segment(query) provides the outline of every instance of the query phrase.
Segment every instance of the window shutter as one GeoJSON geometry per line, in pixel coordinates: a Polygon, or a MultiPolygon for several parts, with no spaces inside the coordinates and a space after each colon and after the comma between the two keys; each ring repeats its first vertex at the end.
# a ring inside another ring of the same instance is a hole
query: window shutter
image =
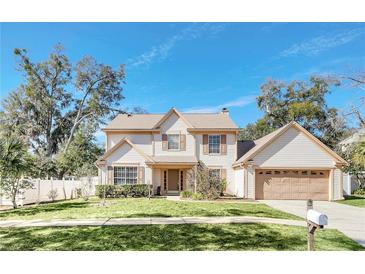
{"type": "Polygon", "coordinates": [[[108,166],[107,169],[107,184],[113,185],[114,184],[113,179],[114,175],[113,173],[114,169],[113,171],[113,166],[108,166]]]}
{"type": "Polygon", "coordinates": [[[221,179],[226,179],[227,174],[225,173],[227,173],[226,170],[227,169],[221,169],[221,179]]]}
{"type": "Polygon", "coordinates": [[[145,167],[140,166],[139,168],[138,166],[138,183],[143,184],[145,183],[145,167]]]}
{"type": "Polygon", "coordinates": [[[182,151],[186,151],[186,136],[185,134],[181,134],[180,137],[180,150],[182,151]]]}
{"type": "Polygon", "coordinates": [[[168,147],[167,134],[162,134],[162,149],[163,151],[167,151],[168,149],[168,147]]]}
{"type": "Polygon", "coordinates": [[[203,136],[203,154],[208,154],[208,136],[209,135],[205,134],[203,136]]]}
{"type": "Polygon", "coordinates": [[[227,153],[227,143],[226,139],[227,139],[226,135],[221,135],[221,154],[226,155],[227,153]]]}

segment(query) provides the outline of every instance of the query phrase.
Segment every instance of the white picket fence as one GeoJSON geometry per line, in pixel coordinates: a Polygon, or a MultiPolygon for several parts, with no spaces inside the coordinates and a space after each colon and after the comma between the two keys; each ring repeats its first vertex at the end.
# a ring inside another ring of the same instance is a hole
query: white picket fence
{"type": "MultiPolygon", "coordinates": [[[[56,191],[57,194],[54,200],[64,200],[77,198],[77,189],[82,189],[87,196],[91,196],[95,195],[95,187],[99,182],[99,177],[83,177],[78,180],[51,180],[32,179],[33,187],[25,190],[21,190],[17,198],[17,204],[21,206],[29,204],[52,201],[53,200],[49,197],[50,191],[56,191]]],[[[0,193],[0,205],[12,205],[11,199],[0,193]]]]}

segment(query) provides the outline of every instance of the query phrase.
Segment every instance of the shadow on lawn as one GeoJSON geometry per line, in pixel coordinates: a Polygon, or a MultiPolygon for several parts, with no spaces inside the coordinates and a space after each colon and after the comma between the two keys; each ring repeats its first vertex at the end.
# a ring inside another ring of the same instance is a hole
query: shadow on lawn
{"type": "Polygon", "coordinates": [[[42,213],[51,212],[55,212],[55,211],[59,212],[64,210],[75,209],[83,208],[88,207],[89,204],[86,202],[82,202],[78,201],[80,202],[60,202],[50,203],[21,208],[8,210],[0,212],[0,218],[5,218],[11,216],[28,216],[37,214],[42,213]]]}
{"type": "MultiPolygon", "coordinates": [[[[100,227],[43,228],[18,228],[0,229],[0,235],[1,239],[0,250],[143,250],[148,251],[153,250],[157,251],[204,250],[306,250],[306,233],[305,228],[257,224],[236,224],[232,225],[147,225],[100,227]]],[[[331,248],[341,250],[363,250],[361,247],[346,237],[339,237],[339,233],[330,231],[318,237],[318,249],[328,249],[328,243],[331,248]]]]}
{"type": "Polygon", "coordinates": [[[353,195],[349,196],[345,196],[345,200],[365,200],[365,196],[362,196],[353,195]]]}

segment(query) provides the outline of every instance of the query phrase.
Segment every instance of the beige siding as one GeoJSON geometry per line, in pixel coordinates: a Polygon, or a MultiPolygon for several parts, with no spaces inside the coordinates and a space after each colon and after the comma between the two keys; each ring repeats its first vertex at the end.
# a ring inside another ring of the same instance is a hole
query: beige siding
{"type": "Polygon", "coordinates": [[[236,134],[227,134],[227,155],[215,155],[203,154],[203,134],[196,134],[195,137],[196,140],[197,158],[202,161],[205,165],[214,167],[215,166],[226,169],[227,171],[227,192],[231,194],[235,194],[236,189],[235,178],[234,169],[233,171],[232,165],[235,161],[236,157],[236,134]]]}
{"type": "Polygon", "coordinates": [[[255,199],[255,171],[254,169],[249,167],[249,168],[246,169],[247,183],[247,198],[254,199],[255,199]]]}
{"type": "Polygon", "coordinates": [[[235,188],[235,192],[234,194],[238,197],[243,198],[244,196],[244,169],[238,169],[234,170],[234,176],[235,188]]]}
{"type": "Polygon", "coordinates": [[[145,182],[143,183],[151,185],[153,181],[152,174],[153,170],[151,169],[153,168],[147,167],[145,169],[145,182]]]}
{"type": "Polygon", "coordinates": [[[343,181],[342,171],[339,169],[335,169],[333,173],[333,189],[332,187],[333,193],[333,200],[336,200],[343,199],[343,181]]]}
{"type": "Polygon", "coordinates": [[[157,190],[157,187],[161,185],[161,169],[153,169],[152,171],[153,185],[155,194],[157,190]]]}
{"type": "MultiPolygon", "coordinates": [[[[145,162],[145,158],[137,151],[128,144],[126,143],[119,148],[111,155],[109,157],[107,160],[106,166],[109,166],[117,164],[129,164],[143,166],[145,167],[145,183],[147,184],[151,184],[152,182],[152,170],[148,167],[146,166],[145,162]]],[[[105,181],[107,181],[107,174],[106,169],[102,171],[102,177],[103,175],[105,181]]]]}
{"type": "Polygon", "coordinates": [[[99,176],[100,180],[100,184],[105,185],[107,182],[107,168],[108,167],[104,166],[98,170],[100,170],[99,176]]]}
{"type": "Polygon", "coordinates": [[[148,155],[152,155],[152,134],[108,134],[107,142],[108,148],[109,149],[111,148],[121,140],[124,138],[127,138],[141,150],[148,155]]]}
{"type": "Polygon", "coordinates": [[[254,163],[261,168],[266,167],[333,167],[335,164],[333,158],[305,135],[301,132],[294,128],[291,128],[257,155],[254,158],[254,163]]]}
{"type": "Polygon", "coordinates": [[[194,138],[187,130],[188,127],[183,120],[179,118],[176,114],[171,114],[161,126],[161,134],[153,134],[155,149],[155,156],[162,155],[170,155],[175,156],[179,155],[184,156],[194,156],[195,151],[195,147],[194,138]],[[183,151],[171,151],[166,150],[166,151],[162,150],[162,134],[186,134],[186,149],[183,151]]]}
{"type": "Polygon", "coordinates": [[[125,143],[120,147],[111,155],[108,157],[107,161],[107,165],[111,165],[115,163],[139,163],[144,166],[145,159],[139,152],[132,148],[129,144],[125,143]]]}

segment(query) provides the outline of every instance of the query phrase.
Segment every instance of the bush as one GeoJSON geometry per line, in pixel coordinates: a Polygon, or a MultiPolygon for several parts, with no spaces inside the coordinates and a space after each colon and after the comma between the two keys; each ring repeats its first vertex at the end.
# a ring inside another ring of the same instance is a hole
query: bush
{"type": "Polygon", "coordinates": [[[220,195],[221,196],[223,196],[225,191],[226,191],[227,186],[227,182],[226,179],[222,179],[220,183],[221,190],[220,195]]]}
{"type": "Polygon", "coordinates": [[[365,196],[365,190],[361,188],[357,189],[353,192],[353,194],[358,195],[365,196]]]}
{"type": "Polygon", "coordinates": [[[180,197],[183,198],[191,198],[191,197],[193,193],[190,191],[181,191],[180,193],[180,197]]]}
{"type": "Polygon", "coordinates": [[[75,188],[75,194],[76,198],[80,198],[82,195],[82,189],[80,188],[75,188]]]}
{"type": "Polygon", "coordinates": [[[125,185],[97,185],[96,188],[96,194],[99,198],[103,198],[104,194],[104,190],[105,192],[105,197],[108,198],[134,197],[148,197],[150,185],[144,184],[127,184],[125,185]]]}
{"type": "Polygon", "coordinates": [[[194,200],[200,200],[204,199],[204,196],[200,193],[192,193],[191,198],[194,200]]]}
{"type": "Polygon", "coordinates": [[[56,197],[57,199],[58,194],[57,189],[53,189],[55,190],[50,190],[48,193],[48,198],[53,201],[55,201],[56,197]]]}

